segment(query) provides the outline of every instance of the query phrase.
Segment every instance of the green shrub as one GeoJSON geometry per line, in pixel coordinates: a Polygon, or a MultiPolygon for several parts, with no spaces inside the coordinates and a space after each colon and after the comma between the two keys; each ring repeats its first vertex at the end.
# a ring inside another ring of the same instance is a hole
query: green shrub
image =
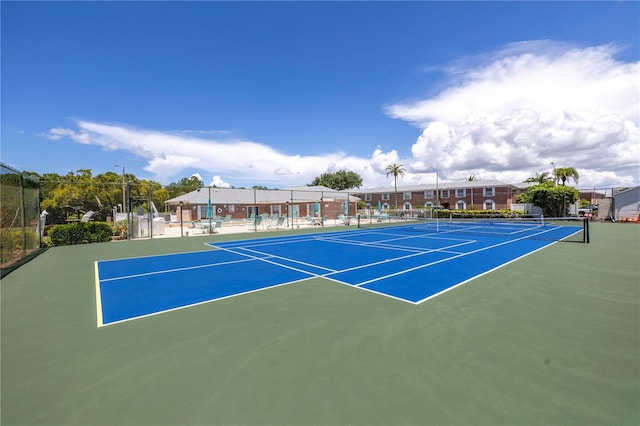
{"type": "Polygon", "coordinates": [[[102,222],[76,222],[74,223],[54,226],[48,233],[53,246],[71,245],[92,243],[101,242],[107,242],[111,240],[112,232],[112,228],[108,223],[102,222]]]}

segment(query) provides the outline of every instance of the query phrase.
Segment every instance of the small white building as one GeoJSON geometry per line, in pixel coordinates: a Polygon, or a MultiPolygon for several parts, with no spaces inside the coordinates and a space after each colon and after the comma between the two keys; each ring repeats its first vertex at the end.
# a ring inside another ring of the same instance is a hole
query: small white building
{"type": "Polygon", "coordinates": [[[620,221],[623,219],[631,218],[635,219],[639,217],[640,213],[640,186],[635,187],[622,190],[613,193],[613,208],[616,221],[620,221]]]}

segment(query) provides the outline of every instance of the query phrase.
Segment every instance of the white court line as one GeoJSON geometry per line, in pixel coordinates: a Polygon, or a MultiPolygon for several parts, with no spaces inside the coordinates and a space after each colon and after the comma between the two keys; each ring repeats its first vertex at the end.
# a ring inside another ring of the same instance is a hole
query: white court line
{"type": "Polygon", "coordinates": [[[381,264],[394,262],[400,260],[418,256],[426,254],[432,253],[436,250],[434,250],[419,252],[404,256],[392,259],[387,259],[380,261],[358,266],[353,267],[337,271],[324,275],[322,277],[328,277],[331,275],[336,275],[341,273],[355,270],[362,269],[381,264]]]}
{"type": "Polygon", "coordinates": [[[221,249],[251,247],[258,247],[274,245],[297,243],[302,242],[313,241],[317,238],[313,238],[313,234],[302,236],[289,236],[261,238],[255,239],[230,241],[234,244],[225,245],[226,242],[222,242],[217,245],[210,243],[213,247],[221,249]]]}
{"type": "Polygon", "coordinates": [[[98,261],[94,262],[95,279],[96,303],[97,326],[100,327],[103,325],[103,321],[102,308],[101,298],[100,283],[99,276],[98,261]]]}
{"type": "MultiPolygon", "coordinates": [[[[244,250],[272,258],[276,258],[306,266],[318,269],[323,269],[329,271],[327,274],[313,274],[318,277],[326,277],[344,272],[375,266],[380,264],[402,260],[408,258],[435,252],[445,252],[449,249],[469,244],[475,243],[475,240],[451,239],[455,241],[463,241],[460,243],[434,249],[412,249],[404,247],[395,247],[391,245],[383,245],[377,246],[372,242],[355,242],[336,239],[329,239],[321,238],[318,240],[339,244],[352,245],[368,247],[381,248],[387,250],[406,251],[412,254],[391,259],[387,259],[380,261],[340,270],[337,270],[284,257],[275,255],[268,253],[250,249],[246,247],[235,247],[238,249],[244,250]]],[[[284,267],[288,267],[275,262],[269,262],[284,267]]],[[[228,250],[237,254],[244,254],[239,252],[228,250]]],[[[301,271],[299,269],[291,268],[297,271],[301,271]]],[[[310,274],[312,273],[308,271],[302,271],[310,274]]],[[[255,258],[259,260],[263,259],[259,257],[255,258]]],[[[272,244],[264,244],[267,245],[274,245],[272,244]]]]}
{"type": "Polygon", "coordinates": [[[499,269],[507,265],[543,249],[549,246],[558,243],[556,242],[550,242],[552,243],[543,246],[535,250],[526,253],[508,262],[499,265],[491,269],[480,274],[474,276],[452,286],[442,290],[439,292],[429,296],[416,302],[410,302],[416,304],[420,304],[445,293],[460,286],[499,269]]]}
{"type": "Polygon", "coordinates": [[[198,265],[187,267],[177,268],[150,272],[110,278],[105,279],[100,282],[118,281],[116,280],[135,278],[144,276],[148,276],[181,271],[196,269],[212,267],[223,265],[238,263],[247,262],[251,259],[241,259],[239,260],[231,261],[200,265],[198,265]]]}
{"type": "Polygon", "coordinates": [[[236,297],[249,294],[272,289],[274,288],[301,282],[314,278],[315,277],[308,277],[280,284],[277,284],[240,293],[235,293],[230,295],[194,303],[192,304],[181,306],[164,310],[116,321],[110,322],[107,324],[99,324],[98,327],[102,327],[114,325],[149,317],[193,307],[236,297]]]}
{"type": "MultiPolygon", "coordinates": [[[[108,323],[106,326],[126,322],[192,307],[203,304],[239,296],[299,282],[318,277],[333,281],[345,285],[407,303],[416,305],[435,297],[513,262],[558,242],[553,242],[496,267],[466,280],[419,301],[415,302],[374,290],[362,287],[362,285],[392,276],[398,275],[438,263],[450,260],[513,242],[528,238],[554,230],[555,228],[535,234],[504,242],[448,258],[441,261],[414,268],[362,283],[354,285],[326,276],[316,274],[270,261],[265,258],[261,258],[226,248],[212,246],[226,251],[249,258],[236,261],[186,268],[182,268],[166,271],[134,275],[133,276],[149,275],[159,273],[213,266],[254,260],[258,260],[310,275],[306,278],[247,291],[187,305],[108,323]]],[[[95,262],[96,290],[96,299],[98,327],[104,326],[101,309],[100,282],[98,272],[98,262],[95,262]]],[[[467,241],[463,243],[404,256],[403,258],[411,257],[436,251],[446,252],[446,249],[471,243],[471,240],[430,237],[439,239],[467,241]]],[[[191,253],[180,253],[176,254],[142,256],[147,257],[169,256],[187,254],[191,253]]],[[[292,259],[280,258],[287,261],[302,263],[292,259]]],[[[307,265],[320,269],[329,269],[313,265],[307,265]]],[[[359,243],[365,246],[371,243],[359,243]]],[[[347,230],[340,234],[348,234],[347,230]]],[[[361,267],[357,267],[344,270],[345,271],[361,267]]],[[[267,254],[270,258],[274,256],[267,254]]]]}
{"type": "MultiPolygon", "coordinates": [[[[366,247],[371,247],[376,248],[376,245],[372,242],[362,242],[352,241],[337,239],[322,239],[321,241],[338,244],[348,245],[352,245],[366,247]]],[[[425,251],[416,248],[404,247],[397,247],[393,250],[401,251],[414,252],[418,252],[425,251]]],[[[389,249],[393,247],[388,246],[379,246],[378,248],[382,248],[389,249]]]]}
{"type": "MultiPolygon", "coordinates": [[[[224,250],[240,255],[247,257],[251,259],[260,261],[278,266],[289,269],[299,272],[304,273],[313,277],[320,277],[323,275],[316,274],[309,271],[304,270],[285,265],[275,262],[269,261],[267,258],[254,256],[247,253],[243,253],[239,252],[229,249],[224,249],[224,250]]],[[[270,258],[277,257],[269,255],[270,258]]],[[[316,267],[322,269],[328,269],[326,268],[316,267]]],[[[287,258],[280,258],[284,260],[287,258]]],[[[313,265],[308,265],[311,266],[313,265]]]]}
{"type": "MultiPolygon", "coordinates": [[[[462,243],[446,247],[435,249],[429,249],[415,252],[412,254],[391,259],[388,259],[363,265],[360,265],[353,267],[337,271],[334,273],[324,275],[324,277],[328,277],[331,275],[336,275],[345,272],[349,272],[355,270],[362,269],[378,265],[397,261],[426,254],[437,252],[459,254],[458,252],[449,252],[445,249],[453,248],[459,246],[473,243],[475,241],[471,241],[466,243],[462,243]]],[[[388,248],[383,246],[380,248],[388,248]]]]}
{"type": "MultiPolygon", "coordinates": [[[[211,253],[215,252],[210,249],[204,250],[193,251],[187,252],[174,253],[154,254],[141,256],[137,256],[122,258],[117,258],[111,259],[101,260],[98,262],[104,263],[115,262],[124,260],[139,259],[151,258],[166,257],[176,257],[185,255],[189,255],[197,253],[211,253]]],[[[204,245],[208,247],[212,247],[205,243],[204,245]]]]}
{"type": "MultiPolygon", "coordinates": [[[[465,245],[477,243],[477,240],[457,240],[460,241],[464,241],[459,243],[432,249],[426,248],[415,248],[415,251],[419,251],[434,252],[434,251],[441,252],[448,252],[448,250],[453,248],[458,247],[465,245]]],[[[390,244],[384,244],[378,245],[371,243],[373,244],[367,244],[367,246],[388,249],[397,249],[405,246],[397,246],[390,244]]]]}
{"type": "Polygon", "coordinates": [[[330,277],[323,277],[323,278],[334,282],[348,287],[357,289],[359,291],[367,291],[375,294],[379,296],[382,296],[393,299],[403,302],[412,304],[416,304],[416,303],[396,296],[371,289],[359,287],[353,285],[330,277]]]}
{"type": "MultiPolygon", "coordinates": [[[[266,256],[269,258],[275,258],[294,263],[306,266],[325,270],[331,273],[336,271],[336,270],[300,261],[288,258],[282,256],[274,255],[270,253],[265,253],[247,248],[241,246],[240,249],[255,253],[261,255],[266,256]]],[[[261,260],[261,257],[256,257],[256,259],[261,260]]],[[[286,267],[284,264],[280,266],[286,267]]]]}
{"type": "MultiPolygon", "coordinates": [[[[401,275],[409,272],[431,266],[435,264],[446,262],[455,259],[497,247],[508,244],[525,239],[528,239],[534,235],[538,235],[553,231],[550,229],[535,234],[503,242],[485,247],[475,250],[438,261],[408,269],[406,270],[390,274],[357,284],[356,287],[357,287],[385,279],[395,276],[401,275]]],[[[545,247],[550,244],[546,244],[545,247]]]]}

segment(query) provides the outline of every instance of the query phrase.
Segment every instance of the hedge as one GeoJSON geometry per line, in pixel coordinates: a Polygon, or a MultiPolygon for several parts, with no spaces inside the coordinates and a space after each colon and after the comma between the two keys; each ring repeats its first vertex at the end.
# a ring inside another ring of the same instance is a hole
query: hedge
{"type": "Polygon", "coordinates": [[[54,226],[49,230],[48,235],[53,246],[57,246],[83,244],[111,241],[113,231],[112,226],[105,222],[73,222],[75,223],[54,226]]]}

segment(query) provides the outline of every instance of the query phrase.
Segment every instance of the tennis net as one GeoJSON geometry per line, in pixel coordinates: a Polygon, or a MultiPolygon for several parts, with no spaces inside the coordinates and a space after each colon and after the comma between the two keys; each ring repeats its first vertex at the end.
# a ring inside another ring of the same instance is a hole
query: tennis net
{"type": "Polygon", "coordinates": [[[578,218],[555,218],[549,219],[541,217],[504,217],[444,218],[436,219],[414,218],[387,222],[382,226],[364,224],[360,227],[384,229],[396,232],[417,232],[427,234],[445,235],[449,234],[482,237],[495,237],[509,239],[535,239],[549,241],[559,241],[589,243],[588,221],[578,218]]]}

